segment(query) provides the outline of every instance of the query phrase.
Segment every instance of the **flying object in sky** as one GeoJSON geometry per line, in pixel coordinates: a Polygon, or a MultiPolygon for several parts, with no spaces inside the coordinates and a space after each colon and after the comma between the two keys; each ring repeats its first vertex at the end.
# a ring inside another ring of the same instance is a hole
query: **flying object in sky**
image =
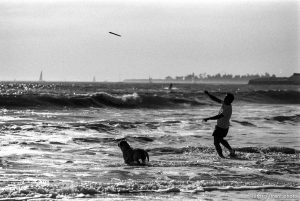
{"type": "Polygon", "coordinates": [[[121,37],[121,35],[111,32],[108,33],[121,37]]]}

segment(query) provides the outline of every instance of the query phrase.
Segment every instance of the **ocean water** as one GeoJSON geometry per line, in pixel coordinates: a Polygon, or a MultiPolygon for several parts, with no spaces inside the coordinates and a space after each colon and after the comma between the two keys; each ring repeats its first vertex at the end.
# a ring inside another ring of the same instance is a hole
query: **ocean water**
{"type": "Polygon", "coordinates": [[[169,85],[157,84],[91,83],[19,83],[1,82],[0,87],[0,200],[51,199],[49,198],[83,200],[89,199],[116,200],[244,200],[258,199],[279,200],[285,199],[298,200],[300,175],[299,151],[300,93],[299,86],[274,86],[175,84],[171,94],[167,89],[169,85]],[[220,159],[214,151],[212,134],[216,121],[202,122],[203,118],[217,114],[220,107],[203,94],[203,90],[208,90],[214,95],[222,99],[228,91],[235,94],[230,130],[227,139],[237,153],[237,158],[229,158],[227,150],[223,149],[226,159],[220,159]],[[151,161],[145,166],[129,166],[124,164],[122,153],[117,144],[120,139],[126,139],[133,148],[142,148],[148,151],[151,161]]]}

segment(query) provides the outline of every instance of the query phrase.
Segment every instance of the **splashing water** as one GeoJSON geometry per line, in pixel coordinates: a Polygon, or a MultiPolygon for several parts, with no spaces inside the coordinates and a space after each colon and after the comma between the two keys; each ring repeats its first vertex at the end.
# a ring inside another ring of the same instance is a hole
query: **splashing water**
{"type": "MultiPolygon", "coordinates": [[[[222,199],[226,190],[225,198],[249,199],[262,190],[276,196],[279,191],[286,195],[296,195],[299,184],[299,105],[288,99],[278,100],[274,93],[282,93],[289,96],[299,97],[299,91],[261,93],[261,91],[255,92],[245,86],[240,86],[233,107],[233,112],[230,130],[227,139],[237,152],[237,158],[221,159],[217,157],[213,145],[212,133],[215,122],[202,123],[202,118],[217,114],[219,107],[203,96],[200,88],[188,89],[177,86],[178,90],[171,94],[164,91],[163,87],[154,85],[154,87],[136,85],[134,91],[131,85],[112,85],[112,89],[84,84],[69,85],[57,84],[44,84],[10,85],[6,83],[1,87],[0,134],[0,198],[92,198],[111,199],[116,198],[125,199],[178,199],[211,198],[222,199]],[[131,146],[147,150],[150,156],[150,163],[142,167],[125,165],[117,142],[125,138],[131,146]]],[[[222,91],[233,91],[237,86],[228,86],[222,91]]],[[[221,86],[201,86],[212,89],[217,89],[221,86]]],[[[225,155],[230,154],[224,149],[225,155]]]]}

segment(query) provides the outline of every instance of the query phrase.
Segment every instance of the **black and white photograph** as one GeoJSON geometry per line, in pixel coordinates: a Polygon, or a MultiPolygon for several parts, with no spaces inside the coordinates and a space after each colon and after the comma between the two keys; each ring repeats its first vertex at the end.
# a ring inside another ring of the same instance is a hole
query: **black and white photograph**
{"type": "Polygon", "coordinates": [[[162,201],[201,200],[205,201],[286,200],[300,200],[300,178],[300,21],[300,0],[0,0],[0,201],[45,201],[56,200],[97,201],[136,201],[149,200],[162,201]]]}

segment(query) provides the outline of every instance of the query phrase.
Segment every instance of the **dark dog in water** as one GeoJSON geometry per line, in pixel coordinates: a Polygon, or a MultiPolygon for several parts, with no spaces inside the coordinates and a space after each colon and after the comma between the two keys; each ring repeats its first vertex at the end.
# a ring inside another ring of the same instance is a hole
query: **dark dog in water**
{"type": "Polygon", "coordinates": [[[149,163],[149,156],[147,152],[145,150],[141,149],[132,149],[128,143],[125,141],[123,140],[119,142],[118,145],[120,148],[123,154],[124,162],[129,165],[145,165],[146,159],[146,157],[149,163]]]}

